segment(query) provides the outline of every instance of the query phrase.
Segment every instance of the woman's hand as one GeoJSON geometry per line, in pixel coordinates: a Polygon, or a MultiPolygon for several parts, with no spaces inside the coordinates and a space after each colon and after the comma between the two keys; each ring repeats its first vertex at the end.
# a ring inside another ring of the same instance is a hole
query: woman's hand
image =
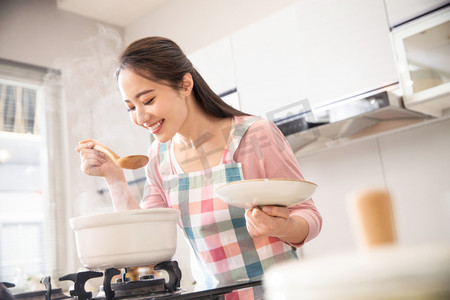
{"type": "Polygon", "coordinates": [[[287,207],[273,206],[264,206],[260,207],[255,207],[246,211],[245,215],[247,230],[253,238],[271,236],[276,237],[286,242],[292,243],[294,244],[303,242],[308,234],[309,230],[308,224],[306,222],[303,218],[296,216],[290,216],[289,211],[287,207]]]}
{"type": "Polygon", "coordinates": [[[81,170],[88,175],[95,176],[103,176],[109,188],[115,211],[121,210],[136,209],[140,208],[138,203],[135,199],[126,181],[123,170],[114,163],[111,158],[99,151],[93,149],[96,144],[104,146],[92,139],[87,139],[79,142],[75,149],[80,154],[81,160],[81,170]]]}
{"type": "Polygon", "coordinates": [[[87,139],[79,142],[75,149],[80,155],[81,161],[81,169],[85,174],[93,176],[98,176],[105,177],[111,175],[115,173],[122,172],[121,168],[115,165],[115,164],[108,156],[101,152],[94,149],[95,144],[102,145],[96,141],[92,139],[87,139]]]}

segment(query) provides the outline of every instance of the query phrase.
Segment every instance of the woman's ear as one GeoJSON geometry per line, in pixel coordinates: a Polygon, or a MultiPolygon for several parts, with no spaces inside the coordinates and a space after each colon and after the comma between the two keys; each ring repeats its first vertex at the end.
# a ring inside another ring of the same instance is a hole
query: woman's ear
{"type": "Polygon", "coordinates": [[[186,73],[183,77],[182,85],[182,89],[181,91],[185,96],[189,96],[191,94],[193,87],[194,84],[192,76],[190,73],[186,73]]]}

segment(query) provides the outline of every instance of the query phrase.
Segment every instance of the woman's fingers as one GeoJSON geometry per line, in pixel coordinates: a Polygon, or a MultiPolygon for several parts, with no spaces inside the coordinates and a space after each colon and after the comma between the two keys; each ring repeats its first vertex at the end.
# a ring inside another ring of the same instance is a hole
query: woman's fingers
{"type": "Polygon", "coordinates": [[[253,208],[246,211],[245,216],[247,224],[247,228],[249,232],[252,237],[275,236],[286,226],[289,216],[289,210],[285,207],[269,206],[265,206],[261,208],[257,207],[253,208]]]}
{"type": "Polygon", "coordinates": [[[274,217],[280,217],[286,219],[289,217],[289,211],[287,207],[283,206],[262,206],[261,208],[262,212],[274,217]]]}
{"type": "Polygon", "coordinates": [[[104,153],[98,151],[93,149],[96,143],[93,139],[87,139],[79,142],[75,149],[79,153],[81,160],[80,169],[85,173],[89,175],[102,176],[103,172],[101,168],[107,161],[108,159],[104,153]]]}
{"type": "Polygon", "coordinates": [[[78,145],[75,147],[75,151],[79,153],[80,153],[81,150],[86,149],[92,149],[94,147],[95,143],[90,139],[86,140],[84,140],[80,141],[78,145]]]}

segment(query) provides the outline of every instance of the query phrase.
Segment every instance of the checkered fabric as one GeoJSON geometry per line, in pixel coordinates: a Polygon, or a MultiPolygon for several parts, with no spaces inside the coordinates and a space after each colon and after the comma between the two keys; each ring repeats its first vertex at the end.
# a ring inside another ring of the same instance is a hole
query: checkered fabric
{"type": "Polygon", "coordinates": [[[243,118],[243,123],[233,124],[228,145],[225,150],[222,163],[212,168],[200,171],[173,175],[169,166],[169,143],[160,145],[160,166],[169,206],[180,210],[181,216],[180,225],[183,229],[200,263],[207,273],[205,277],[215,279],[221,283],[231,283],[247,279],[257,280],[261,278],[265,270],[272,264],[297,257],[295,251],[288,245],[274,237],[252,238],[247,231],[244,213],[245,209],[229,206],[215,194],[216,188],[227,183],[244,179],[241,164],[232,160],[234,152],[246,130],[258,119],[253,117],[243,118]]]}

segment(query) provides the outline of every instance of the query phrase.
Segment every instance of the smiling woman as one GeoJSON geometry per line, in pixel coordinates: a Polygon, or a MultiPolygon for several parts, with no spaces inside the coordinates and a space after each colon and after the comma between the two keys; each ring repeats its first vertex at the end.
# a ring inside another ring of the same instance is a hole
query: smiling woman
{"type": "MultiPolygon", "coordinates": [[[[102,176],[108,185],[115,210],[171,208],[180,212],[180,220],[178,224],[183,231],[196,259],[192,261],[198,268],[192,274],[199,285],[211,288],[217,284],[226,285],[260,280],[268,268],[279,262],[297,259],[296,248],[315,237],[320,232],[321,218],[312,200],[304,198],[304,202],[282,207],[274,205],[279,195],[272,195],[269,203],[247,209],[230,205],[217,196],[217,188],[226,183],[259,178],[281,178],[303,180],[302,175],[294,155],[282,134],[274,124],[267,120],[249,115],[230,106],[214,93],[176,43],[164,37],[149,37],[135,41],[125,49],[119,58],[119,66],[116,76],[121,94],[133,122],[151,132],[156,139],[150,147],[143,198],[140,203],[135,199],[126,183],[123,171],[110,159],[95,149],[97,141],[90,139],[80,141],[75,150],[80,153],[82,169],[88,175],[102,176]]],[[[263,293],[260,286],[228,294],[224,299],[261,299],[263,293]]]]}

